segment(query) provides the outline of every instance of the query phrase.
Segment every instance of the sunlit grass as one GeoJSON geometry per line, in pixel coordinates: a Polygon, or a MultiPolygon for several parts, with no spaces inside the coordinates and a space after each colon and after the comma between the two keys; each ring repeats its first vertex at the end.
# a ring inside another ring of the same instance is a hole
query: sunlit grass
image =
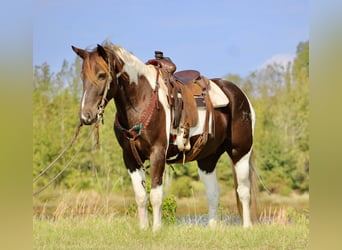
{"type": "Polygon", "coordinates": [[[82,218],[67,218],[55,220],[42,220],[35,217],[33,221],[33,231],[34,249],[307,249],[309,229],[307,224],[289,224],[285,226],[277,224],[266,225],[266,224],[255,225],[252,229],[244,229],[239,225],[230,226],[225,224],[219,223],[216,228],[211,228],[201,225],[166,225],[158,232],[152,233],[151,229],[145,230],[140,230],[137,221],[133,218],[122,216],[116,217],[91,216],[82,218]]]}
{"type": "MultiPolygon", "coordinates": [[[[76,194],[65,194],[56,200],[54,206],[49,207],[49,199],[39,203],[40,209],[36,211],[33,220],[33,235],[34,249],[163,249],[308,249],[309,221],[308,211],[304,210],[298,212],[295,208],[295,200],[300,203],[300,207],[308,203],[308,197],[294,197],[290,198],[272,197],[274,199],[262,198],[263,203],[260,213],[260,223],[255,225],[250,229],[243,229],[239,220],[226,221],[225,216],[236,217],[237,213],[221,204],[219,211],[220,220],[216,228],[209,228],[202,219],[197,222],[165,223],[159,232],[153,233],[151,229],[140,230],[136,213],[127,212],[134,203],[133,199],[124,199],[119,196],[101,195],[95,192],[83,192],[76,194]],[[120,203],[124,203],[119,210],[117,206],[120,203]],[[287,199],[290,204],[286,203],[287,199]]],[[[186,210],[181,212],[182,215],[203,216],[206,202],[204,197],[192,197],[176,201],[186,210]]],[[[223,197],[224,202],[227,198],[234,205],[233,197],[223,197]]]]}

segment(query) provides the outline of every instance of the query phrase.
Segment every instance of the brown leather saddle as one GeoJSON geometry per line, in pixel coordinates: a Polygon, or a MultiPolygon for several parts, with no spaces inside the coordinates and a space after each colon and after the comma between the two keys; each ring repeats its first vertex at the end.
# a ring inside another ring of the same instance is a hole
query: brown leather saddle
{"type": "Polygon", "coordinates": [[[161,69],[161,72],[168,88],[168,98],[172,113],[173,126],[174,130],[180,128],[185,129],[185,136],[189,136],[189,129],[196,126],[198,122],[198,112],[193,112],[199,108],[206,108],[206,116],[203,134],[208,134],[209,128],[209,120],[210,112],[212,112],[212,107],[209,95],[208,96],[209,81],[206,77],[202,76],[199,71],[193,70],[185,70],[176,72],[176,65],[168,58],[163,56],[163,52],[157,51],[155,53],[155,59],[150,60],[145,64],[151,64],[161,69]]]}
{"type": "MultiPolygon", "coordinates": [[[[209,110],[210,101],[207,92],[209,87],[209,83],[208,79],[200,75],[200,72],[193,70],[183,70],[185,71],[180,71],[173,74],[177,87],[178,93],[177,98],[181,98],[183,104],[181,112],[182,112],[180,121],[174,120],[174,126],[176,127],[182,125],[190,128],[196,126],[198,122],[198,113],[193,111],[200,107],[209,110]]],[[[177,110],[175,110],[175,117],[177,117],[177,110]]]]}

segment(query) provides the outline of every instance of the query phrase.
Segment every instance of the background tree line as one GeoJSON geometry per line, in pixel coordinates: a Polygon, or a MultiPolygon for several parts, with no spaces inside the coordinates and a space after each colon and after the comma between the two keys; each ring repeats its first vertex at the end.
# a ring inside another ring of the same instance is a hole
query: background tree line
{"type": "MultiPolygon", "coordinates": [[[[234,74],[228,74],[226,78],[241,87],[249,97],[256,112],[256,124],[254,150],[255,161],[259,174],[270,191],[286,195],[293,191],[304,192],[309,191],[309,133],[308,126],[309,104],[308,94],[309,82],[309,41],[297,44],[296,58],[285,67],[277,64],[269,65],[265,68],[253,72],[244,78],[234,74]]],[[[82,89],[82,83],[80,79],[81,61],[77,57],[73,63],[64,61],[61,70],[57,73],[51,72],[50,67],[47,63],[34,67],[33,110],[33,173],[34,177],[52,161],[66,145],[73,135],[79,122],[78,114],[82,89]]],[[[113,132],[113,125],[115,109],[112,101],[107,107],[104,117],[104,125],[100,125],[100,145],[96,147],[96,141],[95,137],[91,139],[91,143],[86,143],[73,163],[54,184],[55,187],[77,190],[88,189],[110,192],[123,190],[130,186],[130,180],[122,159],[122,154],[113,132]]],[[[198,181],[196,163],[188,163],[183,166],[179,164],[174,166],[171,172],[173,183],[171,187],[177,196],[188,196],[192,185],[198,181]]],[[[48,174],[35,184],[35,188],[41,187],[58,173],[81,146],[81,142],[87,137],[90,128],[83,126],[81,133],[76,143],[48,174]]],[[[230,161],[227,156],[222,156],[218,164],[217,174],[220,181],[233,186],[230,161]]]]}

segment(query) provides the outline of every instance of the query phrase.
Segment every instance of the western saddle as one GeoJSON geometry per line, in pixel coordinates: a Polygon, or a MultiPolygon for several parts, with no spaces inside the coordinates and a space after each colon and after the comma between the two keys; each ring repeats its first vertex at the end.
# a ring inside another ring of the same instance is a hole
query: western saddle
{"type": "Polygon", "coordinates": [[[171,109],[171,118],[173,131],[177,131],[175,136],[171,136],[170,141],[171,144],[176,144],[178,148],[183,154],[170,163],[176,162],[179,163],[193,160],[201,150],[208,139],[209,131],[209,121],[210,115],[213,110],[208,91],[210,87],[208,79],[195,70],[187,70],[175,72],[176,70],[176,65],[172,62],[170,58],[163,56],[163,52],[159,51],[155,51],[155,59],[150,60],[145,64],[150,64],[160,69],[161,74],[167,86],[168,90],[167,98],[171,109]],[[205,118],[205,122],[203,132],[198,138],[191,149],[190,140],[190,128],[197,126],[199,119],[197,110],[199,108],[206,109],[205,118]]]}

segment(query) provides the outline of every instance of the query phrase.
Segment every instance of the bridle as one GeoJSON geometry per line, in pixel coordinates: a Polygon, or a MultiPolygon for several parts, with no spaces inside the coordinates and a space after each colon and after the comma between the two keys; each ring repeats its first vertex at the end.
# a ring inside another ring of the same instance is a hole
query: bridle
{"type": "MultiPolygon", "coordinates": [[[[109,58],[108,59],[107,63],[108,65],[108,75],[109,75],[105,85],[105,89],[99,106],[98,109],[97,117],[97,121],[101,121],[103,124],[103,115],[106,104],[108,102],[107,97],[108,92],[111,86],[111,84],[113,80],[112,75],[112,71],[111,64],[109,58]]],[[[118,81],[118,79],[122,73],[122,71],[121,71],[116,74],[116,81],[118,81]]],[[[115,73],[115,65],[116,67],[115,60],[114,59],[113,70],[115,73]]]]}
{"type": "Polygon", "coordinates": [[[97,121],[101,121],[103,124],[103,115],[106,103],[108,102],[107,98],[107,94],[110,88],[110,87],[112,80],[113,80],[111,75],[110,64],[109,65],[109,76],[107,80],[105,86],[106,84],[105,88],[101,101],[101,102],[98,108],[97,119],[97,121]]]}

